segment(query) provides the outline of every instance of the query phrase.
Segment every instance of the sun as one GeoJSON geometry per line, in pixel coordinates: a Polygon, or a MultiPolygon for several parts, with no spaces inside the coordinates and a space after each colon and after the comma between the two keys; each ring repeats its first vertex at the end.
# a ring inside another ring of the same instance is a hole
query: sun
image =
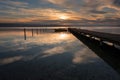
{"type": "Polygon", "coordinates": [[[68,19],[68,16],[62,15],[58,17],[62,20],[64,20],[68,19]]]}

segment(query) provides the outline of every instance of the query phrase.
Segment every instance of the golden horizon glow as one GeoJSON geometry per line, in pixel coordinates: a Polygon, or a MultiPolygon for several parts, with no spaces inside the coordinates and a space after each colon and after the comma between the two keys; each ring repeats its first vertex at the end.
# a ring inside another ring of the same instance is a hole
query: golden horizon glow
{"type": "Polygon", "coordinates": [[[66,20],[70,17],[63,15],[61,15],[58,17],[62,20],[66,20]]]}

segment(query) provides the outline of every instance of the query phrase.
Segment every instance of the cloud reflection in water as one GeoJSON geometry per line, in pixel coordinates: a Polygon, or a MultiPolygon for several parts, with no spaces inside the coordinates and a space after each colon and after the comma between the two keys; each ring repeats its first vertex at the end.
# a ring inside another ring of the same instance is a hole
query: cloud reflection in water
{"type": "Polygon", "coordinates": [[[38,56],[43,58],[44,57],[53,56],[51,55],[61,54],[59,53],[63,54],[65,52],[69,52],[69,50],[71,51],[75,48],[71,48],[70,46],[74,46],[73,42],[74,43],[77,39],[76,38],[71,35],[73,34],[63,33],[42,33],[36,36],[32,37],[30,36],[31,32],[27,32],[27,34],[29,34],[27,38],[28,38],[27,40],[23,40],[23,36],[22,32],[19,32],[15,31],[13,35],[13,32],[11,32],[7,34],[6,32],[2,33],[3,34],[5,35],[3,36],[4,35],[0,35],[2,38],[0,38],[5,40],[3,41],[4,40],[0,40],[2,41],[0,46],[6,48],[5,50],[1,50],[0,53],[6,53],[4,54],[8,55],[1,60],[2,65],[4,62],[5,64],[15,62],[16,60],[20,60],[22,59],[24,61],[33,59],[38,56]],[[23,56],[24,57],[19,59],[18,57],[16,59],[16,55],[18,55],[18,54],[15,53],[20,53],[17,51],[20,51],[25,54],[19,54],[20,55],[18,56],[23,56]],[[33,48],[37,48],[36,49],[40,48],[40,51],[36,53],[34,53],[33,48]],[[12,55],[8,54],[11,50],[13,55],[14,52],[14,56],[13,56],[9,58],[5,58],[12,55]],[[30,51],[32,50],[33,52],[31,53],[30,51]],[[39,56],[41,54],[44,56],[39,56]],[[17,36],[15,35],[18,34],[17,36]],[[26,54],[28,55],[25,55],[26,54]]]}
{"type": "MultiPolygon", "coordinates": [[[[89,49],[73,36],[69,33],[40,33],[37,35],[31,36],[31,32],[29,30],[27,33],[27,40],[24,40],[23,34],[17,34],[20,33],[16,31],[16,32],[13,33],[17,35],[13,35],[12,33],[5,33],[5,35],[4,36],[0,34],[0,70],[2,74],[5,79],[8,80],[6,76],[10,76],[11,80],[14,78],[17,80],[24,80],[23,77],[23,76],[27,78],[29,80],[29,79],[33,80],[38,79],[40,80],[41,78],[45,80],[49,80],[46,78],[50,76],[51,80],[61,80],[68,79],[66,80],[72,79],[89,80],[87,79],[98,80],[112,80],[114,77],[114,80],[119,80],[118,75],[98,57],[89,49]],[[99,74],[96,74],[96,70],[97,72],[99,74]],[[105,75],[107,75],[106,79],[105,76],[105,75]],[[104,74],[103,72],[104,70],[104,74]]],[[[1,74],[0,76],[1,78],[1,74]]]]}
{"type": "Polygon", "coordinates": [[[6,64],[13,63],[22,59],[24,57],[20,56],[13,56],[15,57],[3,58],[5,59],[0,59],[0,64],[3,64],[1,65],[6,64]]]}

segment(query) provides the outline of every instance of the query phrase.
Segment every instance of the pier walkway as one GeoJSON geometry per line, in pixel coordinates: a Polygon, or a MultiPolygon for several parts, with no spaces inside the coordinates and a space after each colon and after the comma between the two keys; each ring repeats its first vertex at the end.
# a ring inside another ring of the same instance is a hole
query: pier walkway
{"type": "Polygon", "coordinates": [[[106,41],[120,46],[120,34],[116,34],[106,33],[93,31],[86,30],[73,28],[69,28],[68,30],[73,33],[77,33],[78,35],[82,35],[89,36],[91,38],[97,38],[101,41],[106,41]]]}

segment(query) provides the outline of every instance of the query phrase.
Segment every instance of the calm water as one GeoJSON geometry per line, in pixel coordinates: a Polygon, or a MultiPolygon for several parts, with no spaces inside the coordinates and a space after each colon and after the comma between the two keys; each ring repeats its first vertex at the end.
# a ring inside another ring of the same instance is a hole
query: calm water
{"type": "MultiPolygon", "coordinates": [[[[33,30],[29,29],[25,30],[21,29],[14,29],[5,30],[1,29],[0,32],[0,80],[120,80],[120,77],[118,73],[111,67],[100,58],[85,45],[73,36],[71,33],[67,32],[56,32],[52,29],[38,29],[40,30],[34,29],[33,30]]],[[[113,32],[115,32],[119,29],[114,29],[113,32]]],[[[95,29],[93,30],[97,30],[99,29],[95,29]]],[[[104,28],[102,31],[105,30],[104,28]]],[[[108,31],[109,33],[109,28],[108,31]]]]}

